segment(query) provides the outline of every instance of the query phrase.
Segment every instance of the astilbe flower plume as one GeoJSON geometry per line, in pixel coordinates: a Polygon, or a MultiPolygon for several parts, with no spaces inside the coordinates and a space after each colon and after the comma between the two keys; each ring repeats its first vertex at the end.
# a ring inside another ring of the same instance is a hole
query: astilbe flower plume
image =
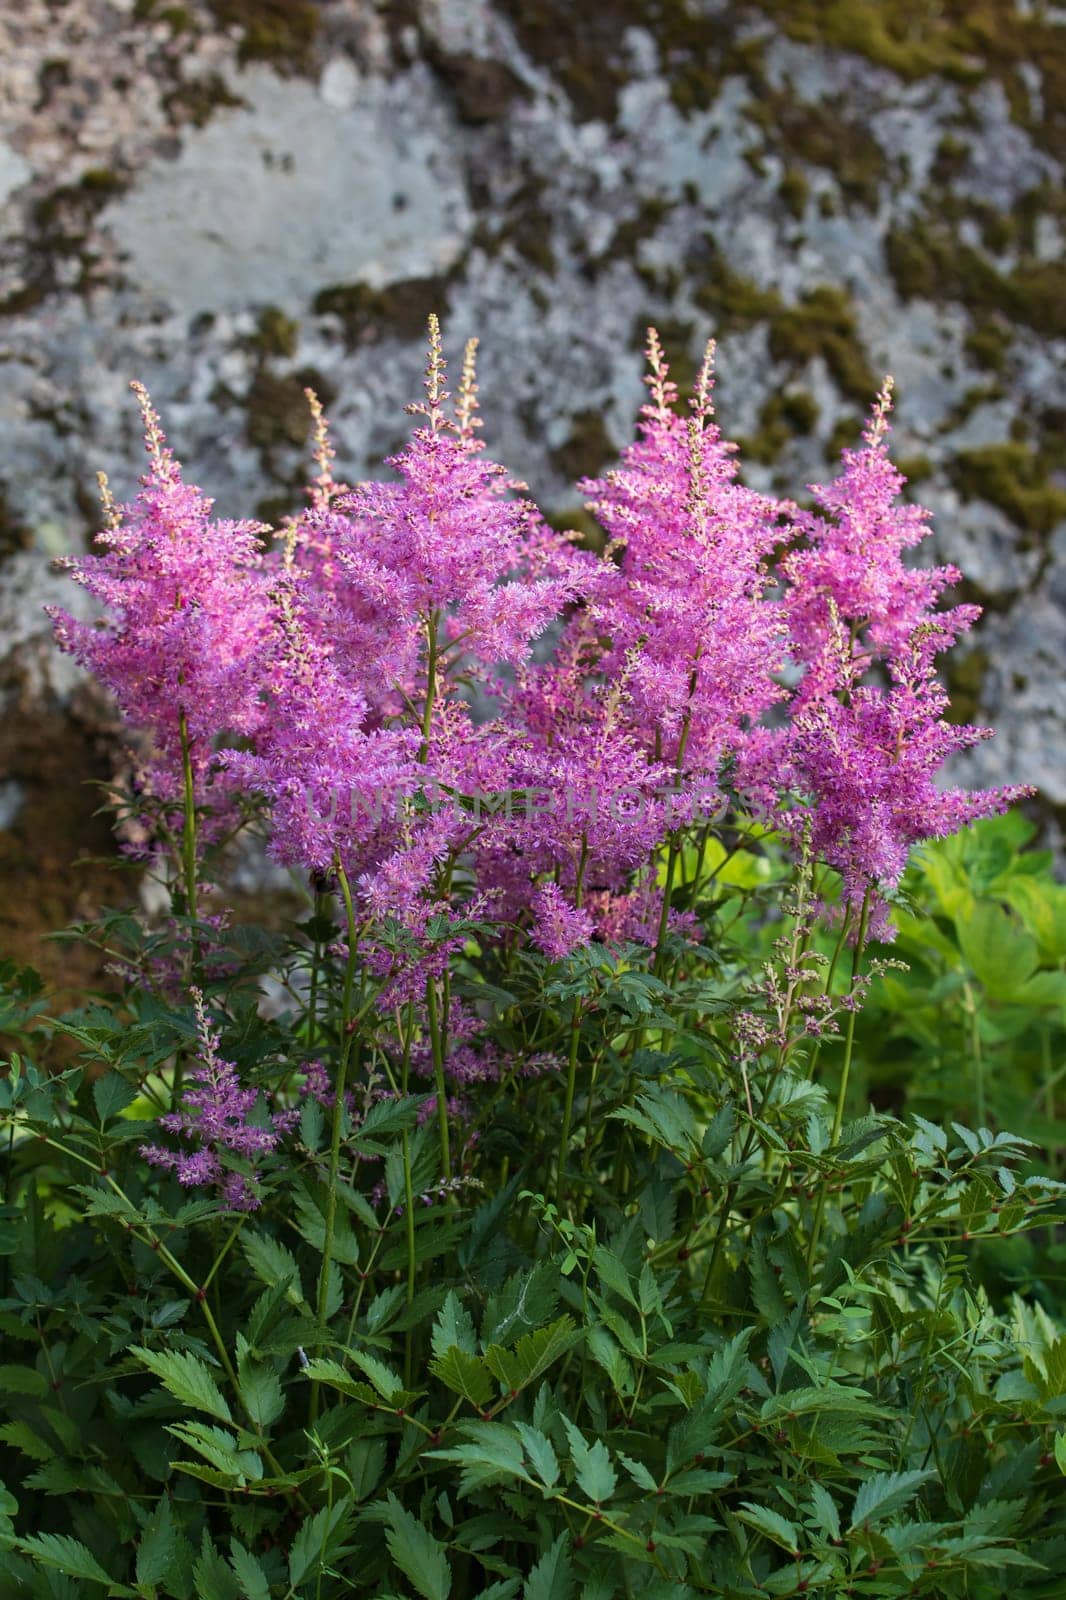
{"type": "MultiPolygon", "coordinates": [[[[717,803],[720,767],[743,745],[750,727],[782,694],[776,675],[783,664],[786,631],[780,607],[768,596],[767,558],[785,536],[782,506],[736,482],[735,447],[723,440],[712,415],[713,345],[709,346],[687,419],[676,410],[677,396],[655,330],[648,331],[649,401],[642,409],[637,440],[624,451],[618,469],[579,485],[610,537],[609,556],[586,591],[586,605],[572,617],[553,660],[524,674],[515,703],[528,735],[527,781],[550,792],[591,798],[561,819],[549,814],[520,841],[531,868],[546,872],[562,858],[551,905],[562,887],[577,899],[591,892],[601,933],[655,942],[659,930],[661,893],[646,881],[634,891],[631,876],[690,810],[717,803]]],[[[569,927],[594,926],[574,903],[569,927]]],[[[554,950],[562,949],[561,937],[548,935],[554,950]]]]}
{"type": "MultiPolygon", "coordinates": [[[[565,540],[552,535],[504,469],[486,458],[479,440],[473,350],[469,345],[456,407],[450,408],[436,319],[432,320],[424,400],[408,408],[420,419],[407,446],[388,461],[398,478],[339,491],[323,465],[311,508],[293,529],[272,592],[273,634],[265,659],[270,711],[250,751],[229,757],[230,775],[265,795],[271,807],[273,850],[283,860],[321,871],[342,867],[358,895],[360,912],[377,921],[393,917],[415,935],[450,907],[438,884],[475,833],[460,801],[472,791],[506,789],[515,779],[515,733],[497,720],[472,717],[469,685],[495,689],[499,665],[525,661],[533,641],[576,593],[575,562],[565,540]]],[[[436,965],[448,955],[439,944],[436,965]]]]}
{"type": "Polygon", "coordinates": [[[904,480],[889,458],[886,444],[892,385],[889,378],[873,410],[860,448],[843,451],[843,470],[831,484],[810,486],[819,510],[796,517],[805,545],[786,554],[781,563],[793,658],[804,670],[790,701],[786,726],[753,732],[741,759],[741,784],[795,838],[808,828],[811,849],[843,875],[844,899],[858,926],[864,910],[873,932],[892,936],[880,889],[898,884],[912,846],[945,835],[974,819],[1003,809],[1030,791],[1021,785],[975,792],[938,786],[937,777],[948,758],[990,735],[992,730],[950,723],[945,715],[950,701],[936,673],[936,658],[973,624],[980,609],[962,605],[937,611],[940,596],[961,576],[956,567],[908,567],[902,555],[928,533],[928,512],[898,501],[904,480]]]}
{"type": "Polygon", "coordinates": [[[201,992],[194,988],[192,992],[199,1046],[198,1058],[187,1075],[196,1088],[186,1088],[180,1107],[158,1118],[160,1128],[186,1141],[192,1148],[175,1150],[159,1145],[142,1145],[141,1154],[149,1164],[172,1170],[183,1187],[215,1187],[225,1207],[237,1210],[256,1210],[260,1203],[254,1188],[242,1173],[227,1168],[223,1158],[227,1151],[253,1165],[276,1149],[281,1137],[295,1125],[299,1111],[278,1111],[264,1123],[249,1121],[258,1101],[257,1090],[242,1087],[234,1064],[219,1057],[220,1033],[210,1023],[201,992]]]}
{"type": "Polygon", "coordinates": [[[185,744],[199,800],[205,798],[219,746],[254,735],[262,723],[261,648],[268,630],[269,612],[258,523],[211,519],[212,502],[185,482],[143,386],[134,385],[142,410],[149,469],[132,504],[117,506],[101,477],[107,524],[96,540],[103,552],[66,563],[71,575],[105,610],[101,624],[79,621],[57,608],[50,608],[58,643],[112,691],[129,724],[152,740],[145,785],[168,802],[182,792],[185,744]]]}

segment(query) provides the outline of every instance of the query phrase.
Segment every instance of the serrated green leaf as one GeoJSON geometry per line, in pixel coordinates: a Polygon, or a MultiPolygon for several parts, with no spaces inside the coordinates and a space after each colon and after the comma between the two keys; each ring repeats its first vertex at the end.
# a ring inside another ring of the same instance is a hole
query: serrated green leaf
{"type": "Polygon", "coordinates": [[[293,1540],[289,1553],[289,1571],[290,1585],[294,1588],[332,1559],[332,1555],[342,1540],[351,1511],[352,1501],[347,1497],[338,1501],[331,1507],[324,1507],[304,1521],[293,1540]]]}
{"type": "Polygon", "coordinates": [[[487,1346],[484,1356],[485,1363],[504,1389],[517,1392],[539,1378],[551,1365],[571,1348],[581,1336],[570,1316],[565,1314],[545,1328],[540,1328],[522,1338],[511,1352],[493,1344],[487,1346]]]}
{"type": "Polygon", "coordinates": [[[137,1583],[151,1587],[160,1584],[177,1561],[180,1541],[179,1531],[174,1527],[170,1499],[165,1494],[158,1502],[138,1542],[135,1566],[137,1583]]]}
{"type": "Polygon", "coordinates": [[[922,1484],[935,1474],[930,1470],[897,1473],[878,1473],[863,1482],[856,1496],[849,1531],[863,1526],[874,1525],[904,1506],[911,1500],[922,1484]]]}
{"type": "Polygon", "coordinates": [[[523,1600],[572,1600],[574,1580],[569,1551],[569,1536],[564,1533],[559,1535],[552,1546],[530,1571],[523,1590],[523,1600]]]}
{"type": "MultiPolygon", "coordinates": [[[[225,1429],[194,1421],[169,1425],[166,1431],[199,1454],[221,1475],[224,1482],[235,1480],[239,1485],[248,1480],[257,1481],[263,1476],[262,1461],[256,1451],[239,1447],[236,1438],[225,1429]]],[[[189,1464],[183,1462],[176,1465],[196,1476],[204,1476],[189,1464]]]]}
{"type": "Polygon", "coordinates": [[[241,1593],[245,1600],[270,1600],[270,1583],[257,1557],[253,1554],[235,1537],[230,1537],[230,1559],[241,1593]]]}
{"type": "Polygon", "coordinates": [[[435,1356],[442,1357],[453,1347],[470,1354],[476,1354],[476,1335],[472,1318],[453,1289],[449,1291],[435,1321],[431,1337],[432,1351],[435,1356]]]}
{"type": "Polygon", "coordinates": [[[20,1420],[7,1423],[0,1427],[0,1442],[7,1444],[38,1461],[45,1462],[51,1461],[55,1455],[55,1448],[35,1433],[28,1423],[20,1420]]]}
{"type": "Polygon", "coordinates": [[[239,1348],[238,1371],[238,1384],[242,1402],[253,1425],[262,1429],[269,1428],[281,1415],[284,1409],[284,1397],[280,1381],[274,1369],[265,1363],[256,1362],[248,1354],[246,1348],[242,1353],[239,1348]]]}
{"type": "Polygon", "coordinates": [[[514,1425],[525,1451],[534,1470],[544,1485],[550,1489],[559,1480],[560,1466],[550,1439],[538,1429],[526,1423],[518,1421],[514,1425]]]}
{"type": "Polygon", "coordinates": [[[287,1283],[286,1297],[291,1305],[298,1307],[305,1305],[298,1264],[292,1252],[283,1244],[268,1235],[246,1229],[241,1236],[241,1247],[251,1269],[260,1282],[271,1288],[287,1283]]]}
{"type": "Polygon", "coordinates": [[[790,1521],[771,1508],[762,1506],[746,1500],[735,1514],[737,1518],[793,1555],[798,1550],[798,1537],[796,1528],[790,1521]]]}
{"type": "Polygon", "coordinates": [[[47,1394],[48,1386],[45,1376],[32,1367],[12,1365],[2,1365],[0,1369],[0,1394],[7,1393],[25,1394],[41,1399],[47,1394]]]}
{"type": "Polygon", "coordinates": [[[232,1570],[216,1550],[206,1530],[203,1534],[201,1548],[193,1568],[193,1579],[197,1600],[241,1600],[237,1579],[232,1570]]]}
{"type": "Polygon", "coordinates": [[[568,1418],[563,1417],[563,1425],[566,1432],[578,1484],[589,1499],[598,1504],[608,1501],[615,1490],[617,1479],[608,1452],[602,1440],[596,1439],[590,1447],[580,1431],[568,1418]]]}
{"type": "Polygon", "coordinates": [[[447,1600],[451,1587],[451,1574],[445,1548],[420,1521],[407,1510],[393,1493],[387,1498],[388,1518],[386,1541],[394,1563],[425,1600],[447,1600]]]}
{"type": "Polygon", "coordinates": [[[30,1536],[17,1542],[17,1548],[43,1566],[81,1580],[109,1586],[111,1594],[129,1596],[135,1592],[126,1586],[118,1583],[106,1573],[86,1546],[74,1537],[49,1533],[30,1536]]]}
{"type": "Polygon", "coordinates": [[[93,1083],[93,1097],[100,1123],[105,1124],[132,1103],[138,1094],[136,1088],[127,1082],[118,1072],[109,1071],[93,1083]]]}
{"type": "Polygon", "coordinates": [[[490,1376],[485,1363],[474,1354],[453,1346],[429,1363],[430,1371],[454,1393],[458,1394],[480,1409],[486,1407],[492,1397],[492,1386],[490,1376]]]}
{"type": "Polygon", "coordinates": [[[822,1483],[814,1482],[810,1486],[813,1513],[818,1523],[819,1530],[827,1539],[834,1540],[840,1539],[840,1528],[839,1509],[822,1483]]]}
{"type": "Polygon", "coordinates": [[[219,1390],[211,1371],[205,1362],[187,1352],[165,1351],[154,1351],[135,1345],[130,1352],[159,1379],[168,1392],[181,1402],[225,1422],[233,1421],[229,1405],[219,1390]]]}

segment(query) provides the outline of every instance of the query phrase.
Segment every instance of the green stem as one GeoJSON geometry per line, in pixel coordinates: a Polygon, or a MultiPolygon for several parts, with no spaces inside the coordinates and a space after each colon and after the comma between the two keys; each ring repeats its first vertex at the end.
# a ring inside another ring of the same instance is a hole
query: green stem
{"type": "MultiPolygon", "coordinates": [[[[845,1046],[830,1141],[830,1150],[836,1147],[842,1130],[853,1052],[857,1007],[853,1004],[849,1012],[845,1038],[845,1046]]],[[[866,941],[869,919],[871,891],[868,887],[863,899],[852,962],[850,994],[854,1003],[854,990],[866,941]]],[[[807,1255],[808,1271],[812,1268],[824,1216],[826,1189],[824,1178],[820,1187],[807,1255]]]]}
{"type": "Polygon", "coordinates": [[[446,1182],[450,1183],[452,1176],[446,1088],[443,1052],[437,997],[436,980],[432,976],[427,979],[426,993],[436,1096],[442,1170],[446,1182]]]}
{"type": "MultiPolygon", "coordinates": [[[[835,1110],[831,1139],[833,1147],[837,1144],[842,1127],[852,1061],[857,1011],[852,993],[853,1004],[849,1011],[845,1039],[845,1048],[835,1110]]],[[[853,954],[851,978],[853,992],[865,946],[868,927],[871,892],[868,888],[863,900],[857,936],[853,954]]]]}
{"type": "MultiPolygon", "coordinates": [[[[336,868],[346,914],[348,951],[342,997],[340,1061],[336,1083],[332,1119],[322,1259],[318,1285],[317,1308],[318,1339],[320,1344],[326,1344],[329,1277],[332,1260],[337,1204],[337,1183],[347,1080],[354,1039],[352,1024],[352,1000],[357,948],[357,931],[350,887],[345,871],[338,861],[336,868]]],[[[311,1398],[311,1421],[315,1421],[318,1413],[319,1385],[314,1384],[311,1398]]]]}
{"type": "MultiPolygon", "coordinates": [[[[569,1036],[568,1064],[562,1129],[560,1138],[555,1203],[561,1207],[567,1155],[572,1127],[576,1084],[577,1063],[580,1035],[581,1006],[580,999],[575,999],[572,1009],[569,1036]]],[[[583,833],[575,887],[575,905],[579,910],[582,904],[583,884],[588,852],[587,834],[583,833]]]]}
{"type": "MultiPolygon", "coordinates": [[[[197,827],[195,789],[191,755],[191,745],[185,712],[181,709],[179,716],[183,780],[183,823],[180,855],[186,915],[194,926],[198,916],[197,881],[197,827]]],[[[177,1107],[181,1099],[184,1071],[184,1058],[180,1050],[176,1056],[171,1090],[173,1107],[177,1107]]],[[[197,979],[200,975],[202,960],[198,938],[194,930],[192,937],[192,973],[197,979]]]]}
{"type": "MultiPolygon", "coordinates": [[[[258,1441],[265,1460],[279,1479],[284,1479],[285,1473],[262,1436],[258,1426],[245,1406],[238,1378],[219,1328],[207,1300],[205,1288],[197,1284],[148,1223],[140,1219],[136,1223],[127,1225],[129,1232],[142,1237],[199,1307],[224,1373],[258,1441]]],[[[128,1207],[131,1214],[136,1215],[136,1207],[116,1180],[108,1173],[101,1173],[98,1164],[58,1141],[43,1136],[44,1144],[87,1167],[98,1176],[102,1176],[109,1189],[128,1207]]],[[[308,1508],[299,1490],[292,1491],[304,1509],[308,1508]]]]}
{"type": "MultiPolygon", "coordinates": [[[[414,1205],[409,1130],[405,1127],[402,1134],[402,1154],[404,1174],[406,1250],[407,1256],[406,1302],[409,1307],[414,1300],[416,1272],[414,1205]]],[[[403,1042],[401,1077],[401,1095],[405,1100],[409,1093],[409,1071],[413,1024],[413,1006],[409,1004],[407,1030],[400,1028],[400,1015],[397,1009],[397,1023],[403,1042]]],[[[412,1331],[409,1325],[405,1333],[404,1387],[410,1387],[412,1366],[412,1331]]]]}
{"type": "Polygon", "coordinates": [[[191,745],[185,713],[183,709],[179,715],[183,778],[183,825],[181,851],[181,860],[184,892],[188,917],[195,922],[197,915],[197,836],[194,780],[191,757],[191,745]]]}

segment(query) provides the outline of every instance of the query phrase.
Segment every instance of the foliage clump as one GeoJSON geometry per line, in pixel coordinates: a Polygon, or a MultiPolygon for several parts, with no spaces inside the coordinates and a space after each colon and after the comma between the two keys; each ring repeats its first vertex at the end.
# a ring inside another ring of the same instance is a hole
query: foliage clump
{"type": "MultiPolygon", "coordinates": [[[[9,1171],[0,1223],[0,1327],[5,1337],[0,1577],[29,1600],[107,1593],[184,1600],[326,1600],[350,1594],[453,1600],[789,1595],[1050,1596],[1063,1552],[1061,1397],[1066,1341],[1043,1305],[1048,1252],[1018,1285],[980,1251],[1055,1227],[1064,1201],[982,1077],[979,1124],[859,1101],[876,1058],[861,1011],[903,982],[891,935],[950,966],[957,948],[905,900],[909,850],[1005,808],[1019,791],[970,794],[935,782],[943,759],[984,732],[947,721],[935,663],[975,615],[939,602],[958,574],[902,559],[927,531],[887,453],[891,383],[810,512],[744,487],[713,414],[710,350],[685,415],[654,333],[646,405],[619,466],[580,486],[606,538],[598,554],[552,528],[481,446],[473,345],[452,401],[434,322],[424,394],[389,481],[340,483],[320,402],[311,396],[317,469],[306,506],[268,550],[258,523],[221,521],[183,474],[142,391],[149,468],[132,505],[106,504],[100,552],[72,568],[105,612],[101,628],[56,615],[58,638],[113,691],[139,744],[139,768],[113,800],[126,850],[165,890],[165,915],[120,911],[64,935],[105,949],[116,991],[57,1016],[29,970],[0,967],[0,1026],[12,1046],[0,1097],[9,1171]],[[258,834],[304,889],[306,912],[281,931],[235,924],[218,887],[237,834],[258,834]]],[[[1058,907],[1005,858],[979,906],[964,835],[924,858],[969,968],[992,1000],[1057,1013],[1058,907]]],[[[924,966],[912,980],[915,1018],[929,1005],[924,966]]],[[[1051,1120],[1059,1081],[1045,1072],[1039,1087],[1051,1120]]]]}

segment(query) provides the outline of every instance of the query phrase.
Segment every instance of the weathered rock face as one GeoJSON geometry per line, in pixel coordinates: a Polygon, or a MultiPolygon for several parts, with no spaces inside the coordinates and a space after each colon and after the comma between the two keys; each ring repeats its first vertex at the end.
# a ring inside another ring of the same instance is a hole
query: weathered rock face
{"type": "Polygon", "coordinates": [[[0,556],[20,639],[3,644],[9,771],[0,790],[0,823],[17,830],[25,798],[15,707],[33,704],[58,741],[71,685],[46,673],[24,635],[50,555],[82,545],[94,526],[93,473],[103,465],[122,494],[140,469],[130,377],[148,383],[184,463],[228,514],[278,515],[297,502],[306,473],[306,383],[327,399],[345,476],[364,474],[405,430],[401,407],[417,387],[426,313],[440,311],[453,344],[479,332],[488,439],[560,516],[578,510],[572,479],[603,465],[629,436],[641,392],[639,350],[647,322],[657,323],[683,381],[710,333],[719,336],[720,418],[742,445],[751,482],[794,486],[815,476],[850,438],[885,369],[899,382],[896,447],[935,514],[939,555],[960,563],[988,615],[955,669],[961,710],[998,723],[999,738],[974,756],[969,775],[1037,782],[1051,813],[1066,804],[1066,772],[1053,758],[1066,713],[1061,684],[1066,507],[1061,436],[1066,315],[1061,168],[1066,43],[1038,0],[953,0],[932,9],[902,0],[597,0],[116,0],[23,0],[0,15],[0,314],[0,556]]]}

